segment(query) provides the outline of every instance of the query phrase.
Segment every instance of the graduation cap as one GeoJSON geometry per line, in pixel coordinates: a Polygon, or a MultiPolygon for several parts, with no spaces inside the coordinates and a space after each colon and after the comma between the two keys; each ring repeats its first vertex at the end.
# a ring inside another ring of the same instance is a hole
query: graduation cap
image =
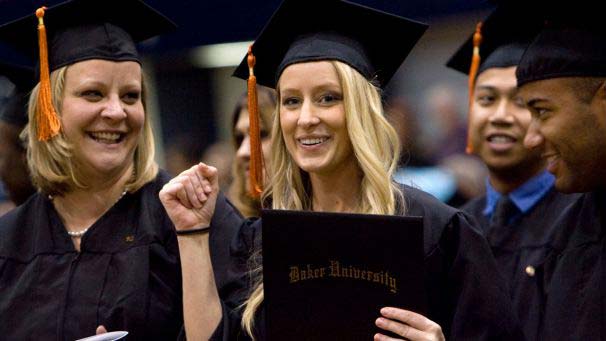
{"type": "Polygon", "coordinates": [[[21,127],[25,126],[27,122],[27,115],[25,110],[27,101],[28,94],[35,83],[34,71],[32,67],[8,63],[0,61],[0,76],[4,76],[14,85],[14,89],[10,95],[0,104],[0,120],[21,127]]]}
{"type": "MultiPolygon", "coordinates": [[[[536,18],[528,8],[523,11],[512,2],[500,4],[481,24],[481,41],[479,45],[480,62],[476,76],[489,68],[517,66],[526,48],[542,27],[542,22],[536,18]]],[[[445,66],[469,75],[471,67],[474,47],[472,34],[449,60],[445,66]]]]}
{"type": "MultiPolygon", "coordinates": [[[[405,18],[346,1],[334,0],[285,0],[271,18],[252,46],[252,52],[256,58],[254,72],[258,83],[274,89],[281,73],[288,65],[305,61],[336,60],[346,63],[358,71],[368,79],[376,78],[381,85],[386,85],[427,28],[427,25],[405,18]],[[385,40],[384,36],[397,37],[397,40],[385,40]]],[[[246,57],[234,72],[234,76],[245,79],[250,75],[246,57]]]]}
{"type": "Polygon", "coordinates": [[[530,82],[541,80],[562,77],[606,77],[606,33],[601,12],[588,4],[574,4],[577,6],[567,7],[554,5],[546,8],[545,18],[543,28],[527,49],[519,64],[516,74],[518,87],[530,82]]]}
{"type": "Polygon", "coordinates": [[[335,60],[349,65],[369,80],[377,80],[380,85],[386,85],[427,28],[427,25],[360,5],[340,0],[284,0],[266,25],[249,50],[249,54],[234,71],[234,76],[248,80],[251,147],[251,196],[258,197],[262,191],[262,155],[260,140],[255,88],[256,83],[275,89],[282,71],[291,64],[312,61],[335,60]],[[397,37],[397,40],[385,40],[384,36],[397,37]]]}
{"type": "Polygon", "coordinates": [[[38,124],[38,139],[47,140],[56,135],[60,131],[59,121],[52,105],[50,91],[50,72],[64,66],[77,62],[93,59],[100,59],[114,61],[139,61],[135,43],[173,29],[175,24],[140,0],[73,0],[64,2],[49,8],[40,8],[33,14],[0,26],[0,40],[11,45],[18,50],[34,58],[39,56],[40,78],[40,87],[37,116],[38,124]]]}
{"type": "MultiPolygon", "coordinates": [[[[491,68],[504,68],[518,65],[529,43],[540,30],[542,26],[541,20],[537,20],[536,15],[538,8],[528,4],[523,5],[518,1],[500,1],[497,8],[485,19],[476,25],[475,31],[448,61],[446,66],[468,75],[469,79],[469,108],[473,103],[473,96],[477,75],[491,68]]],[[[467,154],[472,152],[468,133],[467,154]]]]}

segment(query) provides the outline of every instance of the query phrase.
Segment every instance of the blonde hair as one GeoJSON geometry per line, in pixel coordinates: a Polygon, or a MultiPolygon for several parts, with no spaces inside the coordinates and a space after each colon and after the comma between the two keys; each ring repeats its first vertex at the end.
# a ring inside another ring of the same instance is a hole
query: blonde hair
{"type": "MultiPolygon", "coordinates": [[[[360,185],[360,196],[357,213],[374,214],[405,214],[404,197],[397,184],[393,183],[392,176],[396,169],[400,150],[399,137],[384,115],[380,89],[350,66],[338,61],[330,61],[336,71],[342,88],[347,128],[353,151],[363,176],[360,185]]],[[[312,210],[312,190],[309,176],[298,167],[288,152],[282,134],[279,115],[275,115],[272,133],[272,177],[263,195],[264,199],[272,202],[272,209],[312,210]]],[[[252,336],[255,312],[263,301],[263,286],[259,263],[253,273],[256,277],[253,291],[245,304],[242,321],[243,328],[252,336]]],[[[278,90],[278,104],[280,99],[278,90]]]]}
{"type": "MultiPolygon", "coordinates": [[[[63,132],[48,141],[37,141],[37,122],[35,114],[38,106],[37,100],[39,91],[39,83],[32,91],[29,99],[28,112],[29,122],[23,131],[22,137],[27,143],[27,159],[33,184],[41,191],[46,194],[57,195],[65,194],[77,188],[87,189],[86,179],[77,171],[77,166],[73,157],[73,146],[67,139],[63,132]]],[[[158,171],[158,167],[154,159],[155,150],[151,124],[147,115],[145,115],[144,124],[134,155],[134,175],[127,185],[127,191],[134,192],[155,178],[158,171]]],[[[66,70],[70,66],[65,66],[53,71],[51,75],[51,83],[52,103],[61,121],[61,110],[64,91],[66,70]]],[[[141,98],[144,109],[147,113],[146,98],[146,90],[143,73],[141,75],[142,91],[141,98]]]]}
{"type": "MultiPolygon", "coordinates": [[[[246,217],[256,217],[260,216],[261,205],[260,201],[251,197],[246,186],[247,182],[246,175],[239,167],[237,160],[234,160],[232,168],[233,181],[229,189],[229,195],[230,199],[237,209],[246,217]]],[[[273,89],[261,86],[258,86],[257,90],[259,114],[261,130],[271,130],[271,125],[273,121],[272,117],[276,108],[276,95],[273,89]]],[[[242,110],[247,110],[248,102],[248,97],[246,91],[240,98],[234,110],[233,115],[232,130],[233,144],[236,152],[240,146],[235,139],[235,128],[242,110]]],[[[270,165],[264,164],[265,174],[270,174],[270,165]]]]}

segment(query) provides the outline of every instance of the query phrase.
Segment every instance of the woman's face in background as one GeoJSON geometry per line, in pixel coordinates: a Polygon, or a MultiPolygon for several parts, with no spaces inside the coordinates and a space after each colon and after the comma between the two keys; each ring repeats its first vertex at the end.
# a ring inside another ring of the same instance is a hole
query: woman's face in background
{"type": "MultiPolygon", "coordinates": [[[[246,187],[247,190],[250,186],[250,181],[249,177],[250,169],[250,141],[249,132],[250,128],[249,113],[247,109],[243,108],[239,113],[234,130],[234,134],[236,145],[236,156],[235,160],[238,174],[236,176],[244,176],[246,187]]],[[[262,151],[263,153],[264,171],[270,167],[270,132],[266,123],[260,118],[260,130],[262,151]]]]}

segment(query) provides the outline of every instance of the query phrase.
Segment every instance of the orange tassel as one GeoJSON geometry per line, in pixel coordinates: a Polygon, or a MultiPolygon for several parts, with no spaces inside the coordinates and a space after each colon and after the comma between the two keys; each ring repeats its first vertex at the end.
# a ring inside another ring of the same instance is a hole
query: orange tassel
{"type": "Polygon", "coordinates": [[[254,67],[256,59],[252,52],[252,44],[248,50],[248,54],[247,61],[249,69],[248,88],[248,106],[250,127],[249,131],[250,143],[250,193],[252,197],[258,199],[263,191],[263,158],[260,135],[260,126],[258,110],[256,83],[256,78],[254,74],[254,67]]]}
{"type": "Polygon", "coordinates": [[[467,140],[466,153],[469,154],[473,153],[473,148],[471,144],[471,140],[469,132],[470,126],[470,117],[474,99],[475,82],[477,74],[480,64],[481,60],[480,53],[480,45],[482,41],[482,33],[481,35],[482,22],[479,22],[476,26],[475,32],[473,36],[473,52],[471,64],[469,74],[468,87],[469,85],[469,101],[468,124],[468,129],[467,140]]]}
{"type": "Polygon", "coordinates": [[[52,103],[49,66],[48,61],[48,52],[46,30],[43,19],[46,7],[42,7],[35,11],[39,22],[38,27],[38,38],[40,58],[40,82],[38,100],[38,106],[36,114],[37,120],[37,132],[39,141],[46,141],[58,134],[60,130],[60,122],[52,103]]]}

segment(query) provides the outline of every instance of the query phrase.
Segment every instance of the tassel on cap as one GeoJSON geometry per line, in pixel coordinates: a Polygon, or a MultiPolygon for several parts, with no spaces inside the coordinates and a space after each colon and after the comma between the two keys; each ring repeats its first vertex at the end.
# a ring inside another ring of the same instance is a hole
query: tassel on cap
{"type": "Polygon", "coordinates": [[[476,26],[475,32],[473,36],[473,52],[471,64],[469,74],[468,87],[469,85],[469,101],[468,124],[468,129],[467,140],[466,153],[470,155],[473,151],[469,132],[470,126],[470,120],[471,110],[473,105],[474,97],[475,83],[477,74],[480,64],[481,60],[480,53],[480,45],[482,41],[482,33],[481,35],[482,22],[478,22],[476,26]]]}
{"type": "Polygon", "coordinates": [[[46,30],[43,19],[45,13],[46,7],[41,7],[35,12],[38,19],[38,38],[40,58],[40,81],[38,99],[38,103],[36,115],[37,123],[37,133],[39,141],[46,141],[58,134],[60,130],[60,122],[52,103],[49,66],[48,59],[48,52],[46,30]]]}
{"type": "Polygon", "coordinates": [[[257,96],[256,85],[256,78],[254,74],[254,67],[256,60],[252,52],[252,45],[249,46],[247,60],[249,70],[248,87],[248,106],[250,127],[249,131],[250,143],[250,193],[252,197],[258,199],[263,191],[263,158],[260,135],[260,124],[259,120],[257,96]]]}

